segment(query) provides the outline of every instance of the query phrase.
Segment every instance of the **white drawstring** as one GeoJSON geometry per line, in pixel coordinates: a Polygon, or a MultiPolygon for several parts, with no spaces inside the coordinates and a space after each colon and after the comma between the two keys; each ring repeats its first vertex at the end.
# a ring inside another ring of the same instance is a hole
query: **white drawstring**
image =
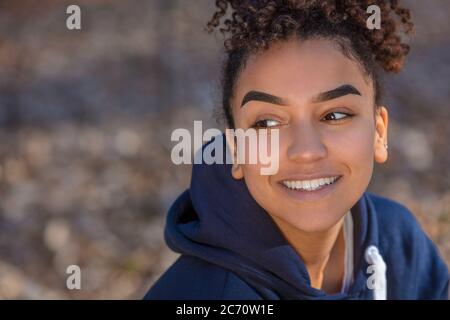
{"type": "Polygon", "coordinates": [[[374,300],[386,300],[387,294],[386,265],[382,257],[379,252],[378,248],[372,245],[366,249],[365,253],[365,257],[366,261],[369,265],[367,269],[367,273],[372,274],[367,280],[367,284],[368,288],[374,290],[374,300]]]}

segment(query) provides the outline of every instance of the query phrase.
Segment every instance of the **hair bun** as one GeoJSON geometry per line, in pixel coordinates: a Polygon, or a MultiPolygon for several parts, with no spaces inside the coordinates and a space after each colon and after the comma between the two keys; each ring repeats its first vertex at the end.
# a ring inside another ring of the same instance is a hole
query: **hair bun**
{"type": "Polygon", "coordinates": [[[216,10],[207,25],[207,31],[211,32],[218,28],[225,38],[224,45],[227,53],[244,48],[252,51],[268,48],[273,41],[286,39],[296,33],[305,36],[324,33],[324,29],[335,30],[336,35],[345,35],[352,40],[363,44],[369,48],[372,57],[386,72],[397,72],[401,70],[405,58],[409,51],[409,46],[402,41],[402,33],[409,34],[413,29],[410,11],[400,6],[397,0],[362,0],[219,0],[215,0],[216,10]],[[369,16],[366,9],[373,4],[379,5],[381,16],[381,28],[371,30],[367,28],[366,22],[369,16]],[[229,8],[231,8],[231,15],[221,23],[221,19],[225,17],[229,8]]]}

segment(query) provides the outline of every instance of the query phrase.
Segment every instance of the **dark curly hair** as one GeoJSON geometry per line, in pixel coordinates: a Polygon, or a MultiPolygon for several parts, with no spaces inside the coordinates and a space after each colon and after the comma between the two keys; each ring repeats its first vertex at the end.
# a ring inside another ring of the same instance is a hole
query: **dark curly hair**
{"type": "Polygon", "coordinates": [[[380,106],[382,98],[380,79],[380,69],[389,72],[399,72],[403,65],[404,60],[409,51],[409,46],[402,42],[400,33],[409,34],[414,29],[409,10],[400,6],[397,0],[215,0],[216,11],[211,19],[207,24],[206,29],[211,34],[217,27],[225,38],[224,45],[227,54],[222,69],[222,117],[224,114],[228,127],[235,128],[231,110],[230,100],[233,95],[235,83],[249,56],[266,50],[275,42],[296,38],[302,40],[317,38],[329,39],[335,42],[346,56],[358,62],[373,81],[375,94],[375,106],[380,106]],[[371,30],[367,28],[366,21],[370,15],[365,11],[372,4],[378,5],[381,12],[381,28],[371,30]],[[227,15],[228,8],[231,7],[231,15],[224,20],[222,27],[220,20],[227,15]]]}

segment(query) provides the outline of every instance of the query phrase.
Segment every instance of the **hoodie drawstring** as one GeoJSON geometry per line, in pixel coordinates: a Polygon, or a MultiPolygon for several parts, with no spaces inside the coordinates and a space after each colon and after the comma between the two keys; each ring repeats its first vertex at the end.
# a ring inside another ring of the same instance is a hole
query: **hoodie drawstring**
{"type": "Polygon", "coordinates": [[[365,254],[365,259],[369,266],[367,270],[368,273],[372,274],[367,280],[367,285],[369,288],[374,290],[374,300],[386,300],[387,292],[386,265],[376,246],[371,245],[366,249],[365,254]]]}

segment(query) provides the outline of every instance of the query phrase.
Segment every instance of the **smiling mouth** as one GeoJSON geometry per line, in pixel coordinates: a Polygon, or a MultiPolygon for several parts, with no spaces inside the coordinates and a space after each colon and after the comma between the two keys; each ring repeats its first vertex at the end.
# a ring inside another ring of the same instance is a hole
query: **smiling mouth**
{"type": "Polygon", "coordinates": [[[291,190],[306,191],[310,191],[308,192],[319,190],[333,184],[340,179],[341,176],[331,176],[325,178],[306,180],[283,180],[282,183],[283,186],[291,190]]]}

